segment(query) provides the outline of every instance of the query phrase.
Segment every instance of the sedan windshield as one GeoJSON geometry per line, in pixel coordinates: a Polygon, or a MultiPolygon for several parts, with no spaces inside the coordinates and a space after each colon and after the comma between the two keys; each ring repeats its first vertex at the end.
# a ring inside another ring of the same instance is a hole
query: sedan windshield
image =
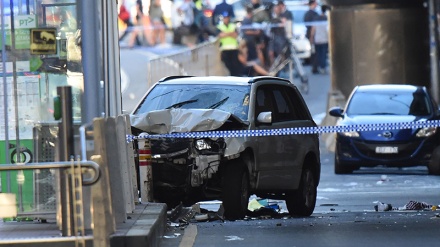
{"type": "Polygon", "coordinates": [[[431,114],[429,100],[424,93],[414,92],[379,92],[358,92],[353,95],[349,103],[346,113],[349,115],[403,115],[426,116],[431,114]]]}
{"type": "Polygon", "coordinates": [[[247,120],[250,88],[250,86],[228,85],[196,84],[158,84],[146,97],[139,108],[136,110],[135,114],[141,114],[156,110],[170,109],[174,108],[193,109],[217,109],[232,113],[243,120],[247,120]]]}

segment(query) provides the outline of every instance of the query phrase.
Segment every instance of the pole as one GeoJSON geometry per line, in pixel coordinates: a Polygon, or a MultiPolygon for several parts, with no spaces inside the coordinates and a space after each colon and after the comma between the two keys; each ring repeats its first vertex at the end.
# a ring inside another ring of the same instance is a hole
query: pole
{"type": "MultiPolygon", "coordinates": [[[[58,157],[60,161],[69,161],[70,157],[74,155],[74,139],[73,124],[72,101],[72,90],[70,86],[64,86],[60,87],[57,87],[57,93],[61,100],[61,122],[58,124],[59,128],[59,143],[58,147],[59,153],[58,157]]],[[[66,173],[67,169],[61,169],[59,178],[61,207],[61,214],[62,228],[61,226],[62,236],[73,236],[73,214],[72,195],[70,185],[69,177],[66,173]]]]}
{"type": "Polygon", "coordinates": [[[82,111],[82,124],[93,122],[93,119],[101,116],[104,111],[104,102],[101,102],[97,96],[100,95],[100,83],[102,76],[102,54],[100,45],[102,26],[100,25],[99,14],[101,11],[97,8],[100,1],[80,0],[78,3],[78,13],[81,13],[81,43],[83,68],[84,84],[84,92],[82,96],[81,113],[82,111]]]}

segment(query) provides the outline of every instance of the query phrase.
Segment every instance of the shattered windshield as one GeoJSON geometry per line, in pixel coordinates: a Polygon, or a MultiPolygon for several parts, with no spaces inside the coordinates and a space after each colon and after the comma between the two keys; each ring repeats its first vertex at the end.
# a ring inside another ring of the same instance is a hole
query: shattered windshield
{"type": "Polygon", "coordinates": [[[217,109],[232,113],[241,119],[247,121],[250,87],[251,86],[229,85],[195,84],[186,85],[168,84],[158,84],[146,97],[139,108],[136,110],[135,114],[140,114],[149,112],[155,110],[159,110],[175,108],[190,109],[217,109]]]}

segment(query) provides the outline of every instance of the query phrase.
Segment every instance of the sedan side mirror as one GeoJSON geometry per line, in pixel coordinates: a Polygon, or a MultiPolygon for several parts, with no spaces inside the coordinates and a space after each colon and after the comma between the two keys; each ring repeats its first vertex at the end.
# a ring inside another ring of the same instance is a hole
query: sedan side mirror
{"type": "Polygon", "coordinates": [[[272,122],[272,112],[262,112],[258,115],[257,120],[260,123],[271,124],[272,122]]]}
{"type": "Polygon", "coordinates": [[[342,117],[342,118],[344,117],[342,108],[338,106],[330,108],[329,113],[331,116],[336,117],[342,117]]]}

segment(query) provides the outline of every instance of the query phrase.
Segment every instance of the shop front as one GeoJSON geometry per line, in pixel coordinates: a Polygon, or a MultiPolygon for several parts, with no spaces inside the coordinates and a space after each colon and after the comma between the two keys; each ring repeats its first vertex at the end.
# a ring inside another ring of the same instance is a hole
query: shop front
{"type": "MultiPolygon", "coordinates": [[[[58,87],[69,87],[71,91],[71,109],[73,117],[73,132],[77,133],[79,126],[89,123],[93,117],[118,113],[117,107],[110,106],[118,96],[119,72],[108,73],[108,68],[119,68],[119,55],[116,37],[108,30],[113,30],[116,13],[116,1],[50,0],[10,0],[1,2],[1,12],[0,27],[2,35],[0,39],[1,58],[0,67],[0,164],[18,164],[50,162],[63,160],[57,154],[60,139],[59,124],[62,119],[57,118],[58,87]],[[84,45],[84,40],[97,40],[96,43],[84,45]],[[90,16],[92,10],[98,10],[90,16]],[[86,51],[93,51],[84,56],[86,51]]],[[[56,170],[40,170],[16,171],[0,171],[0,193],[16,193],[18,214],[27,215],[55,212],[57,199],[56,190],[56,170]]],[[[79,142],[76,137],[74,142],[75,149],[70,155],[75,156],[81,154],[79,142]]]]}

